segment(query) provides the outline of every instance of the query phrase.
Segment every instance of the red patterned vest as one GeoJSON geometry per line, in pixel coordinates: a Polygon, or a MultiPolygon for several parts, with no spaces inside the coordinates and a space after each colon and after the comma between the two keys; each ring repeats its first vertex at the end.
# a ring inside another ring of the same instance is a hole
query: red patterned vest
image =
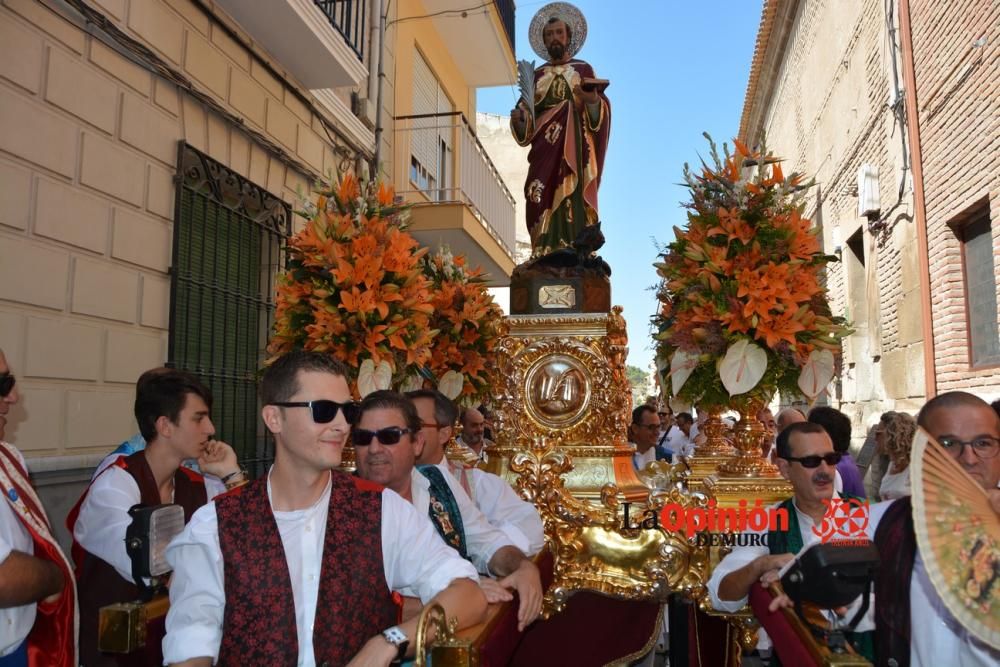
{"type": "MultiPolygon", "coordinates": [[[[224,564],[224,588],[227,592],[223,626],[223,636],[217,666],[270,665],[297,665],[298,655],[296,616],[289,572],[279,530],[268,500],[266,477],[216,499],[219,538],[224,564]]],[[[343,665],[353,658],[368,639],[396,623],[397,613],[384,573],[381,533],[382,487],[334,470],[326,525],[313,642],[316,664],[343,665]]]]}
{"type": "MultiPolygon", "coordinates": [[[[118,656],[99,652],[97,648],[99,608],[110,604],[133,601],[139,597],[138,587],[120,576],[114,567],[99,557],[85,551],[74,540],[73,555],[76,564],[80,614],[80,661],[87,667],[130,664],[147,661],[145,655],[118,656]]],[[[181,466],[175,474],[174,502],[184,509],[186,524],[197,509],[207,503],[207,494],[202,475],[181,466]]],[[[162,505],[157,483],[142,450],[127,457],[122,456],[112,464],[126,470],[137,483],[140,493],[140,503],[144,505],[162,505]]],[[[71,535],[81,508],[89,490],[89,486],[68,516],[66,523],[71,535]]]]}

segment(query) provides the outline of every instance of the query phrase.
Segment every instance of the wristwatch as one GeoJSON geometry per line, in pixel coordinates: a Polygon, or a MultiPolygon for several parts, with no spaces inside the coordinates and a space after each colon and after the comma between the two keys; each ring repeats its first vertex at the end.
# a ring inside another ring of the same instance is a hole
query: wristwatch
{"type": "Polygon", "coordinates": [[[385,640],[397,648],[397,654],[396,659],[392,663],[397,664],[404,659],[409,645],[409,640],[405,634],[399,626],[394,626],[385,630],[381,633],[385,640]]]}

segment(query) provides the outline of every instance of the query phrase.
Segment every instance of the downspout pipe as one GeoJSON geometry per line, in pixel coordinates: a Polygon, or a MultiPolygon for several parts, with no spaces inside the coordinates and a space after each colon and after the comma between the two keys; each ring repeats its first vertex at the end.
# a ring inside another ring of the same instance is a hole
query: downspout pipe
{"type": "Polygon", "coordinates": [[[381,161],[381,155],[383,126],[382,121],[384,77],[384,45],[386,26],[386,0],[379,0],[379,24],[377,85],[376,108],[375,116],[376,124],[374,135],[375,143],[371,174],[373,180],[378,178],[381,161]]]}
{"type": "Polygon", "coordinates": [[[914,221],[916,225],[921,299],[923,347],[926,400],[932,399],[937,392],[934,339],[926,210],[917,100],[914,58],[909,0],[899,0],[899,12],[901,57],[903,70],[907,133],[909,138],[914,197],[914,221]]]}

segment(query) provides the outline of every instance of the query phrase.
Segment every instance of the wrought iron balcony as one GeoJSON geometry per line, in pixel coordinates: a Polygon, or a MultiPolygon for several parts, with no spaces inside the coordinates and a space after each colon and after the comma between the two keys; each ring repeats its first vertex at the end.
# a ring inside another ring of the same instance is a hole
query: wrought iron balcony
{"type": "MultiPolygon", "coordinates": [[[[364,61],[364,41],[366,18],[366,3],[362,0],[314,0],[315,5],[322,11],[329,21],[330,25],[342,35],[349,47],[353,50],[360,60],[364,61]]],[[[498,3],[502,2],[513,5],[512,0],[494,0],[498,3]]],[[[510,15],[513,21],[513,8],[510,15]]]]}
{"type": "Polygon", "coordinates": [[[515,44],[515,4],[514,0],[494,0],[494,4],[500,16],[510,47],[512,53],[516,53],[515,44]]]}

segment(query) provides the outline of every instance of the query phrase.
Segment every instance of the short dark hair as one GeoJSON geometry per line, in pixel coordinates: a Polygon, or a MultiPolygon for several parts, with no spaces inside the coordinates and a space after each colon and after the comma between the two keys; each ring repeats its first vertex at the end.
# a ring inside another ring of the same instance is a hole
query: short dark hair
{"type": "Polygon", "coordinates": [[[378,390],[367,395],[361,402],[357,420],[353,423],[356,428],[363,415],[370,411],[380,409],[396,409],[402,414],[406,426],[413,436],[421,430],[421,421],[413,403],[406,395],[390,390],[378,390]]]}
{"type": "Polygon", "coordinates": [[[693,424],[694,420],[691,414],[687,412],[682,412],[675,415],[675,421],[679,422],[684,421],[693,424]]]}
{"type": "Polygon", "coordinates": [[[211,411],[213,400],[211,392],[194,374],[174,369],[155,369],[155,373],[147,371],[138,382],[134,407],[134,413],[141,434],[148,444],[157,438],[156,420],[165,415],[172,423],[177,424],[179,416],[185,405],[188,394],[194,394],[202,399],[211,411]]]}
{"type": "Polygon", "coordinates": [[[939,409],[953,409],[958,407],[987,408],[991,407],[985,400],[971,393],[962,391],[951,391],[940,394],[929,400],[920,410],[917,417],[917,424],[924,429],[928,429],[928,423],[931,413],[939,409]]]}
{"type": "Polygon", "coordinates": [[[832,440],[835,451],[845,453],[849,450],[852,430],[850,418],[839,410],[828,406],[819,406],[814,408],[809,412],[808,421],[819,425],[823,427],[832,440]]]}
{"type": "Polygon", "coordinates": [[[643,404],[636,407],[632,412],[632,424],[641,425],[643,416],[647,412],[656,414],[656,409],[648,404],[643,404]]]}
{"type": "Polygon", "coordinates": [[[406,392],[405,396],[411,400],[419,399],[423,398],[432,400],[434,405],[435,421],[441,426],[449,426],[454,427],[458,417],[458,410],[454,403],[439,391],[431,389],[421,389],[412,391],[406,392]]]}
{"type": "Polygon", "coordinates": [[[796,422],[783,429],[778,435],[776,441],[776,453],[779,458],[786,459],[793,456],[790,441],[793,434],[826,434],[824,427],[816,423],[810,422],[796,422]]]}
{"type": "Polygon", "coordinates": [[[992,402],[991,406],[997,414],[999,419],[1000,417],[1000,399],[999,399],[992,402]]]}
{"type": "Polygon", "coordinates": [[[546,26],[550,25],[556,22],[560,22],[564,24],[568,40],[571,41],[572,39],[572,30],[569,23],[560,17],[558,16],[551,16],[546,22],[546,26]]]}
{"type": "Polygon", "coordinates": [[[298,373],[306,371],[322,372],[346,378],[348,377],[348,369],[343,363],[330,354],[313,351],[295,350],[278,357],[264,370],[260,384],[260,397],[262,406],[287,401],[299,391],[298,373]]]}

